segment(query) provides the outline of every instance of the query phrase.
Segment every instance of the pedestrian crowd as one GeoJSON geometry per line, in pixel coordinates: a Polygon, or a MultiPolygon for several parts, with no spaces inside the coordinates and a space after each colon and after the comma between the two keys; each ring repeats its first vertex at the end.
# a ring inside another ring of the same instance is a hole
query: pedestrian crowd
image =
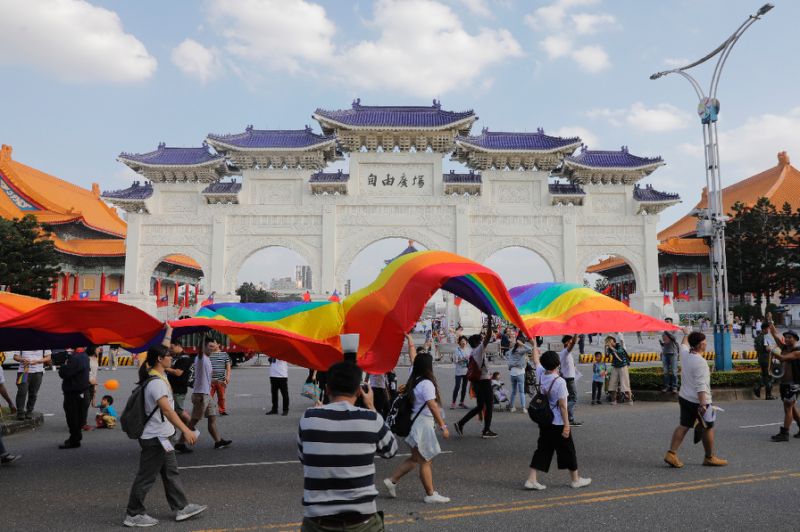
{"type": "MultiPolygon", "coordinates": [[[[541,475],[549,472],[554,454],[557,468],[568,471],[570,487],[579,489],[589,485],[593,479],[579,475],[577,447],[572,428],[582,425],[576,418],[578,400],[576,383],[582,376],[576,367],[573,351],[583,352],[595,335],[564,335],[557,350],[543,350],[541,338],[530,339],[512,327],[495,328],[489,316],[481,333],[468,336],[459,333],[453,359],[454,380],[449,409],[468,410],[448,427],[440,385],[434,374],[434,346],[430,338],[417,348],[411,335],[406,335],[410,365],[407,381],[394,373],[365,374],[353,360],[337,363],[324,372],[310,370],[302,394],[315,402],[300,418],[297,451],[304,470],[303,531],[384,530],[383,515],[377,510],[374,456],[390,459],[398,453],[398,439],[408,446],[410,453],[379,485],[391,499],[397,496],[406,475],[417,469],[424,504],[450,503],[435,487],[433,461],[442,451],[439,437],[450,439],[450,426],[458,437],[466,437],[469,422],[477,417],[481,423],[480,435],[484,440],[500,437],[491,427],[496,407],[528,414],[540,430],[528,475],[521,486],[527,490],[545,490],[541,475]],[[495,341],[508,372],[508,389],[500,371],[489,371],[488,346],[495,341]],[[467,396],[476,400],[470,409],[467,396]]],[[[97,393],[100,354],[115,349],[95,346],[67,351],[22,351],[13,356],[19,364],[13,401],[0,374],[0,394],[18,420],[32,419],[46,366],[55,365],[62,380],[63,406],[69,434],[59,449],[79,449],[86,430],[121,428],[137,441],[141,451],[138,469],[132,484],[123,525],[134,527],[152,526],[159,522],[147,513],[144,501],[157,476],[161,476],[166,499],[178,522],[206,511],[206,506],[189,502],[179,475],[176,454],[191,453],[198,440],[203,418],[214,449],[224,449],[233,443],[222,436],[217,418],[228,414],[226,396],[232,373],[232,361],[213,337],[204,338],[196,356],[190,357],[167,325],[163,344],[149,348],[140,366],[138,384],[120,415],[112,395],[97,393]],[[88,408],[98,408],[93,428],[87,424],[88,408]]],[[[705,466],[725,466],[728,462],[717,455],[714,428],[718,409],[712,402],[709,366],[703,355],[706,350],[706,334],[685,327],[681,339],[673,330],[660,333],[663,392],[678,395],[678,422],[663,460],[673,468],[684,467],[678,454],[685,436],[694,429],[694,440],[703,442],[705,466]]],[[[792,330],[779,335],[770,319],[758,324],[753,341],[761,373],[753,394],[774,400],[773,387],[777,383],[783,408],[783,423],[772,441],[788,441],[792,422],[800,426],[800,412],[796,403],[800,390],[800,338],[792,330]]],[[[629,373],[630,359],[622,334],[609,335],[597,341],[604,348],[594,352],[591,379],[591,406],[604,403],[634,405],[629,373]]],[[[266,414],[289,414],[288,364],[271,357],[269,373],[271,404],[266,414]]],[[[7,451],[0,438],[0,464],[9,464],[20,457],[7,451]]]]}

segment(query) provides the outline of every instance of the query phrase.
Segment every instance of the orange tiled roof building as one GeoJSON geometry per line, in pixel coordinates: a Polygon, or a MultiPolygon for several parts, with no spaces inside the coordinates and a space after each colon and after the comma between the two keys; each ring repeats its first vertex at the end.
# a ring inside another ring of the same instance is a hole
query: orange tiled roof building
{"type": "MultiPolygon", "coordinates": [[[[51,226],[55,247],[61,258],[61,273],[51,289],[51,300],[78,299],[82,293],[87,299],[98,300],[104,295],[124,292],[125,239],[128,225],[115,211],[100,198],[100,188],[94,183],[90,191],[26,165],[13,159],[11,146],[3,145],[0,149],[0,217],[7,219],[21,218],[29,214],[35,216],[39,222],[51,226]]],[[[162,304],[185,305],[187,288],[190,302],[197,298],[199,279],[203,276],[200,267],[193,259],[179,255],[171,255],[158,265],[151,278],[151,293],[158,294],[162,304]]]]}
{"type": "MultiPolygon", "coordinates": [[[[680,313],[711,312],[711,285],[709,277],[709,250],[704,240],[696,236],[697,218],[687,214],[658,234],[660,284],[662,291],[671,295],[674,301],[676,311],[680,313]]],[[[778,208],[787,202],[796,209],[800,200],[800,171],[791,165],[789,155],[783,151],[777,154],[777,165],[762,172],[724,188],[722,194],[726,212],[732,212],[732,207],[737,201],[752,206],[763,196],[778,208]]],[[[612,287],[611,295],[623,295],[629,288],[634,279],[631,270],[623,260],[613,257],[604,260],[588,268],[587,272],[600,274],[608,279],[612,287]]],[[[708,204],[707,190],[705,187],[695,209],[707,208],[708,204]]]]}

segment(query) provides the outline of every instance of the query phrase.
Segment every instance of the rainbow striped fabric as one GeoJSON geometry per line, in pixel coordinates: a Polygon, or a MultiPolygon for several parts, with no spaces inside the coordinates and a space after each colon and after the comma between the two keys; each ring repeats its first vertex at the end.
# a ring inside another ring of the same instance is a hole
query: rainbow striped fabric
{"type": "Polygon", "coordinates": [[[659,331],[679,328],[633,310],[623,303],[582,285],[566,283],[538,283],[515,287],[510,290],[510,294],[524,321],[525,327],[531,336],[613,332],[659,331]]]}

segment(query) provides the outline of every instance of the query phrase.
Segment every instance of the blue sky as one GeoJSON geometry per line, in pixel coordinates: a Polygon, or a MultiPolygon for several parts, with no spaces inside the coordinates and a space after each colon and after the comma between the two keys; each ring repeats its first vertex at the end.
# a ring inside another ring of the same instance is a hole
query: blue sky
{"type": "MultiPolygon", "coordinates": [[[[262,128],[298,128],[313,123],[310,116],[316,107],[344,108],[357,96],[366,104],[428,104],[437,97],[448,110],[475,109],[480,118],[473,130],[532,130],[541,126],[549,133],[579,135],[594,149],[616,149],[625,143],[635,155],[662,155],[668,163],[645,181],[660,189],[680,193],[685,203],[663,213],[661,227],[681,216],[696,202],[704,181],[699,122],[694,113],[696,102],[688,84],[678,77],[649,81],[649,74],[709,52],[762,4],[759,0],[549,0],[419,0],[397,1],[252,0],[158,1],[0,0],[3,16],[0,20],[0,69],[2,73],[0,141],[13,146],[15,159],[86,187],[96,180],[104,190],[127,186],[133,174],[114,159],[122,151],[148,152],[163,140],[169,145],[199,145],[208,132],[239,132],[249,123],[262,128]]],[[[797,94],[797,22],[800,18],[800,1],[776,0],[776,8],[749,30],[732,54],[722,79],[720,120],[723,180],[727,184],[774,165],[780,149],[800,159],[800,98],[797,94]]],[[[697,73],[708,80],[710,68],[697,73]]]]}

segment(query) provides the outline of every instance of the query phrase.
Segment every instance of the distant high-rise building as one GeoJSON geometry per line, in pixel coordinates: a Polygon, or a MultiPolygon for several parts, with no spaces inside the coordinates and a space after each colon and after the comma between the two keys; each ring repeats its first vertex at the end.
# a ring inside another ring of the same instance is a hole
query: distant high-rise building
{"type": "Polygon", "coordinates": [[[344,290],[344,294],[345,296],[349,296],[351,293],[351,280],[348,279],[345,284],[344,290]]]}
{"type": "Polygon", "coordinates": [[[295,270],[295,279],[298,288],[310,290],[312,287],[312,274],[310,266],[306,265],[296,265],[295,270]]]}
{"type": "Polygon", "coordinates": [[[273,278],[270,283],[270,290],[296,290],[298,287],[297,282],[290,277],[283,277],[281,278],[273,278]]]}

